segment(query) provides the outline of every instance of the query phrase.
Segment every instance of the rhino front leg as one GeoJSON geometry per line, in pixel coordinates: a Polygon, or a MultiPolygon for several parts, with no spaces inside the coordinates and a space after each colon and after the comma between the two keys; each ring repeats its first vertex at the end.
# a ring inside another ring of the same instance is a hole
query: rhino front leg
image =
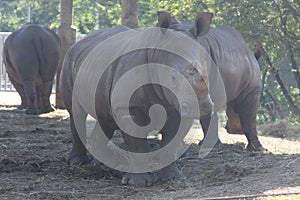
{"type": "Polygon", "coordinates": [[[214,146],[220,144],[221,144],[221,142],[218,136],[218,117],[216,113],[215,113],[211,116],[209,116],[199,120],[204,134],[204,138],[203,139],[198,145],[206,145],[202,148],[209,148],[213,145],[214,146]],[[203,143],[204,140],[208,142],[203,143]]]}
{"type": "Polygon", "coordinates": [[[207,116],[209,117],[206,117],[202,119],[200,119],[200,123],[204,134],[204,138],[207,134],[207,133],[211,120],[211,116],[207,116]]]}
{"type": "MultiPolygon", "coordinates": [[[[146,138],[139,138],[131,136],[126,133],[125,134],[122,130],[122,133],[124,140],[127,145],[130,152],[139,153],[145,153],[149,151],[149,146],[148,142],[146,138]]],[[[122,184],[134,185],[139,186],[150,186],[153,184],[153,180],[149,173],[127,173],[123,176],[122,180],[122,184]]],[[[133,168],[147,161],[139,160],[130,160],[130,165],[134,167],[133,168]]]]}
{"type": "Polygon", "coordinates": [[[180,113],[176,111],[168,111],[168,118],[165,125],[161,131],[163,135],[161,143],[161,148],[167,146],[164,151],[162,151],[160,156],[161,162],[162,164],[166,158],[174,158],[174,162],[167,166],[161,169],[158,173],[159,179],[164,182],[166,181],[173,180],[177,180],[181,181],[186,179],[186,178],[182,172],[178,168],[177,164],[175,160],[177,155],[178,147],[182,145],[183,140],[185,136],[184,131],[187,131],[192,127],[185,124],[185,130],[180,130],[183,132],[178,132],[179,130],[179,126],[181,119],[180,113]],[[173,139],[176,137],[176,133],[181,135],[177,135],[177,139],[173,139]]]}
{"type": "Polygon", "coordinates": [[[27,109],[25,111],[26,114],[38,114],[37,109],[37,98],[36,87],[34,81],[24,81],[24,89],[27,101],[27,109]]]}

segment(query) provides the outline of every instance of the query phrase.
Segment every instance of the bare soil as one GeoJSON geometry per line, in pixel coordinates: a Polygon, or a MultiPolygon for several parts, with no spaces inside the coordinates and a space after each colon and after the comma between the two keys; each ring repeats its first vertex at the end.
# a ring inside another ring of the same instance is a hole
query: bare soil
{"type": "MultiPolygon", "coordinates": [[[[299,127],[292,127],[285,121],[281,121],[276,124],[262,126],[260,138],[263,144],[271,152],[267,154],[259,154],[249,153],[244,150],[246,140],[244,136],[228,134],[220,127],[222,145],[218,146],[203,159],[198,158],[199,147],[194,143],[186,154],[179,161],[179,166],[188,179],[184,182],[157,183],[150,187],[136,187],[121,185],[121,179],[122,173],[101,165],[93,166],[88,164],[80,166],[71,166],[67,164],[66,159],[71,149],[72,142],[67,112],[63,110],[57,110],[53,113],[36,116],[26,115],[15,107],[0,107],[0,199],[263,199],[287,197],[294,199],[300,199],[300,142],[299,127]]],[[[199,124],[195,123],[195,127],[201,132],[199,124]]]]}

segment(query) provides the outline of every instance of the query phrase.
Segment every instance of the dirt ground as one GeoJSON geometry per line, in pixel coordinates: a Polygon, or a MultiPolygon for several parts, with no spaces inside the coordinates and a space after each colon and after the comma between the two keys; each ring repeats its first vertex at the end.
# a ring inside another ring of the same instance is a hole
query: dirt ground
{"type": "MultiPolygon", "coordinates": [[[[300,127],[290,127],[285,120],[272,125],[266,125],[259,128],[264,134],[260,136],[262,143],[271,153],[267,154],[255,154],[247,152],[243,149],[246,143],[244,136],[226,134],[224,128],[220,129],[223,145],[217,147],[203,159],[198,158],[199,147],[195,143],[179,161],[179,166],[188,179],[184,182],[157,183],[150,187],[139,187],[125,186],[121,184],[121,173],[103,166],[93,166],[89,165],[77,166],[71,166],[67,164],[66,159],[71,149],[71,136],[67,112],[63,110],[57,110],[51,113],[38,116],[32,116],[26,115],[15,107],[0,107],[0,199],[274,199],[283,199],[287,198],[300,199],[300,127]]],[[[196,123],[194,127],[201,133],[200,126],[196,123]]]]}

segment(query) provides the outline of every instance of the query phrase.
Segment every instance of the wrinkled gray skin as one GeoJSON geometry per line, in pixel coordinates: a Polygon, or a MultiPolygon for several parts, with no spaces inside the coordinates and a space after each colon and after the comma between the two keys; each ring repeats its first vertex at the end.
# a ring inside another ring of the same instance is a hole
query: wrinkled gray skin
{"type": "MultiPolygon", "coordinates": [[[[70,48],[65,57],[60,79],[61,93],[65,104],[70,116],[70,124],[73,137],[73,147],[69,157],[69,163],[75,165],[81,164],[88,161],[86,150],[79,136],[74,123],[74,117],[72,111],[72,95],[74,83],[77,73],[83,61],[98,44],[115,34],[128,30],[130,29],[123,26],[119,26],[114,28],[106,30],[99,30],[93,32],[70,48]]],[[[162,63],[168,66],[172,66],[181,73],[186,70],[187,64],[182,60],[176,60],[168,54],[164,55],[164,52],[156,51],[151,50],[138,51],[127,55],[126,58],[118,60],[109,67],[102,76],[96,92],[96,105],[95,105],[97,117],[102,129],[109,139],[112,137],[114,130],[118,128],[111,114],[110,96],[114,83],[126,72],[134,67],[149,62],[162,63]]],[[[168,117],[164,127],[160,131],[163,135],[161,146],[164,146],[171,141],[178,126],[180,118],[180,114],[178,110],[178,103],[169,101],[177,98],[167,98],[161,88],[154,85],[148,85],[138,89],[134,94],[130,103],[131,107],[130,111],[133,119],[138,125],[147,125],[150,121],[148,114],[149,107],[154,104],[161,104],[166,110],[168,117]]],[[[128,173],[123,176],[122,183],[124,184],[148,186],[152,184],[153,180],[149,173],[128,173]]],[[[196,86],[194,84],[194,90],[197,88],[201,90],[199,101],[202,102],[201,108],[204,115],[210,115],[212,111],[212,103],[208,94],[208,89],[203,79],[199,79],[196,86]]],[[[124,140],[131,152],[148,152],[149,146],[147,139],[133,137],[123,132],[122,133],[124,140]]],[[[180,179],[184,177],[182,173],[178,170],[176,163],[173,163],[160,171],[159,176],[160,180],[164,181],[172,179],[180,179]]],[[[82,113],[88,114],[82,107],[82,113]]],[[[195,76],[197,72],[187,76],[195,76]]],[[[122,40],[117,44],[122,46],[122,40]]],[[[163,21],[166,19],[160,19],[163,21]]]]}
{"type": "MultiPolygon", "coordinates": [[[[259,66],[254,54],[250,51],[240,33],[231,27],[227,26],[222,26],[215,28],[210,28],[208,33],[204,35],[198,34],[203,26],[196,22],[203,18],[210,25],[213,15],[210,13],[200,13],[196,16],[196,20],[195,24],[189,25],[189,23],[181,24],[176,18],[168,19],[173,22],[166,27],[182,32],[197,40],[209,54],[219,70],[224,83],[226,94],[226,112],[228,119],[226,127],[228,133],[239,134],[245,134],[248,141],[247,150],[254,151],[266,151],[259,141],[257,134],[256,121],[256,117],[259,104],[259,98],[261,89],[260,72],[259,66]]],[[[213,92],[216,88],[216,79],[209,77],[210,93],[215,106],[215,111],[217,111],[224,106],[224,102],[216,97],[213,92]]],[[[206,134],[211,117],[200,120],[204,133],[206,134]]],[[[215,113],[212,117],[216,123],[217,120],[217,116],[215,113]]],[[[215,128],[217,132],[217,126],[212,124],[215,128]]],[[[214,72],[209,74],[213,76],[214,72]]]]}
{"type": "Polygon", "coordinates": [[[60,53],[60,40],[56,33],[48,29],[32,24],[26,24],[26,25],[12,33],[5,41],[3,49],[3,59],[9,78],[19,94],[22,102],[19,108],[24,109],[26,114],[34,114],[47,113],[53,111],[53,109],[50,104],[49,98],[51,93],[53,80],[57,69],[60,53]]]}

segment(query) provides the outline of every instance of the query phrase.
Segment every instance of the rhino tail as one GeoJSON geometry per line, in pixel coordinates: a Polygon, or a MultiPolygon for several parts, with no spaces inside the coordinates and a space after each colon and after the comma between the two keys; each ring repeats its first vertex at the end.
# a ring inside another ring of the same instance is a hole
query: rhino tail
{"type": "Polygon", "coordinates": [[[42,47],[42,39],[40,38],[34,38],[33,43],[35,51],[36,54],[39,62],[40,70],[42,65],[43,66],[44,66],[46,62],[45,61],[43,54],[42,47]]]}

